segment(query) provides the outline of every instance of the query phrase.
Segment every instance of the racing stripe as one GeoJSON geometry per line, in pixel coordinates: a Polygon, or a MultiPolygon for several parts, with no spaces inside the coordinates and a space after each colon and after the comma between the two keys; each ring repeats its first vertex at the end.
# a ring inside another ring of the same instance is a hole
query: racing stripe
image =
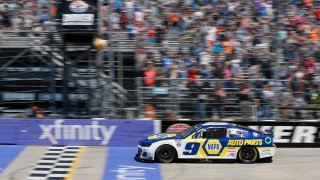
{"type": "Polygon", "coordinates": [[[204,151],[203,148],[202,148],[205,141],[206,140],[202,139],[200,141],[200,146],[199,151],[202,157],[203,158],[207,158],[208,157],[204,151]]]}
{"type": "MultiPolygon", "coordinates": [[[[225,147],[221,153],[219,157],[224,157],[225,156],[229,149],[229,147],[225,147]]],[[[237,148],[231,147],[235,150],[236,150],[237,153],[240,148],[236,147],[237,148]]]]}

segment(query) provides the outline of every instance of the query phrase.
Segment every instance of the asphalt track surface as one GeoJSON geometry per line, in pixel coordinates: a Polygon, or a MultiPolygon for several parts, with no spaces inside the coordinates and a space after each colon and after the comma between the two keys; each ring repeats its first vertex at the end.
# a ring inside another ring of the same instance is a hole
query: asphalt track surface
{"type": "MultiPolygon", "coordinates": [[[[83,153],[77,159],[70,169],[71,174],[69,179],[82,180],[111,180],[115,179],[128,180],[141,180],[145,179],[155,180],[159,179],[170,180],[223,180],[227,179],[244,180],[272,180],[276,179],[283,180],[313,180],[320,179],[320,148],[278,148],[277,153],[272,163],[243,164],[231,162],[210,162],[205,163],[187,162],[183,161],[170,164],[146,163],[137,162],[132,158],[137,148],[117,148],[95,147],[85,147],[83,153]]],[[[4,169],[0,172],[0,180],[18,180],[27,179],[34,168],[46,152],[49,147],[41,146],[27,146],[14,158],[7,165],[3,165],[4,169]]],[[[6,157],[0,155],[0,162],[6,157]]],[[[8,151],[10,151],[12,147],[8,147],[8,151]]]]}

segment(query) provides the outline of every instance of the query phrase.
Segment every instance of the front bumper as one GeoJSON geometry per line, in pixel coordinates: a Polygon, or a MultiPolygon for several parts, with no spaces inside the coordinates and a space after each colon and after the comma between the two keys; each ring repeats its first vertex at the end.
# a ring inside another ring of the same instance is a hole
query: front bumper
{"type": "Polygon", "coordinates": [[[276,153],[276,145],[271,146],[273,147],[264,147],[258,148],[260,158],[262,158],[273,157],[276,153]]]}
{"type": "Polygon", "coordinates": [[[135,157],[135,160],[140,161],[153,161],[154,159],[153,160],[153,155],[150,151],[150,147],[143,147],[139,145],[138,146],[138,152],[135,157]]]}

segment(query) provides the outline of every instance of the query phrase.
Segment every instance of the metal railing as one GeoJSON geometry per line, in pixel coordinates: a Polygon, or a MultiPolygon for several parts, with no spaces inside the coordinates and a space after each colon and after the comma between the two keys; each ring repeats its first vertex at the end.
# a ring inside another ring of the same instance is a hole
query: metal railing
{"type": "Polygon", "coordinates": [[[138,92],[138,105],[140,114],[146,117],[150,114],[150,109],[145,108],[149,106],[154,107],[153,116],[159,119],[182,119],[217,120],[229,119],[238,120],[281,120],[300,119],[307,118],[311,119],[318,118],[319,103],[311,102],[312,92],[301,92],[290,90],[290,81],[286,80],[262,79],[198,79],[194,80],[188,79],[172,79],[158,78],[154,79],[156,86],[148,86],[144,84],[145,78],[138,78],[137,88],[138,92]]]}

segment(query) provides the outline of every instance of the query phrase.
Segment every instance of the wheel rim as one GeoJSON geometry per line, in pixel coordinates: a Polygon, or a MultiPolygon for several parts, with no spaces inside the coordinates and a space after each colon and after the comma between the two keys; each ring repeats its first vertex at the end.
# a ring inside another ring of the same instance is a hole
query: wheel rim
{"type": "Polygon", "coordinates": [[[245,148],[247,149],[243,149],[243,151],[241,153],[242,158],[246,160],[250,160],[253,159],[254,155],[254,151],[250,148],[245,148]]]}
{"type": "Polygon", "coordinates": [[[159,152],[159,154],[160,158],[166,160],[171,159],[172,155],[172,152],[169,150],[165,148],[161,148],[159,152]]]}

